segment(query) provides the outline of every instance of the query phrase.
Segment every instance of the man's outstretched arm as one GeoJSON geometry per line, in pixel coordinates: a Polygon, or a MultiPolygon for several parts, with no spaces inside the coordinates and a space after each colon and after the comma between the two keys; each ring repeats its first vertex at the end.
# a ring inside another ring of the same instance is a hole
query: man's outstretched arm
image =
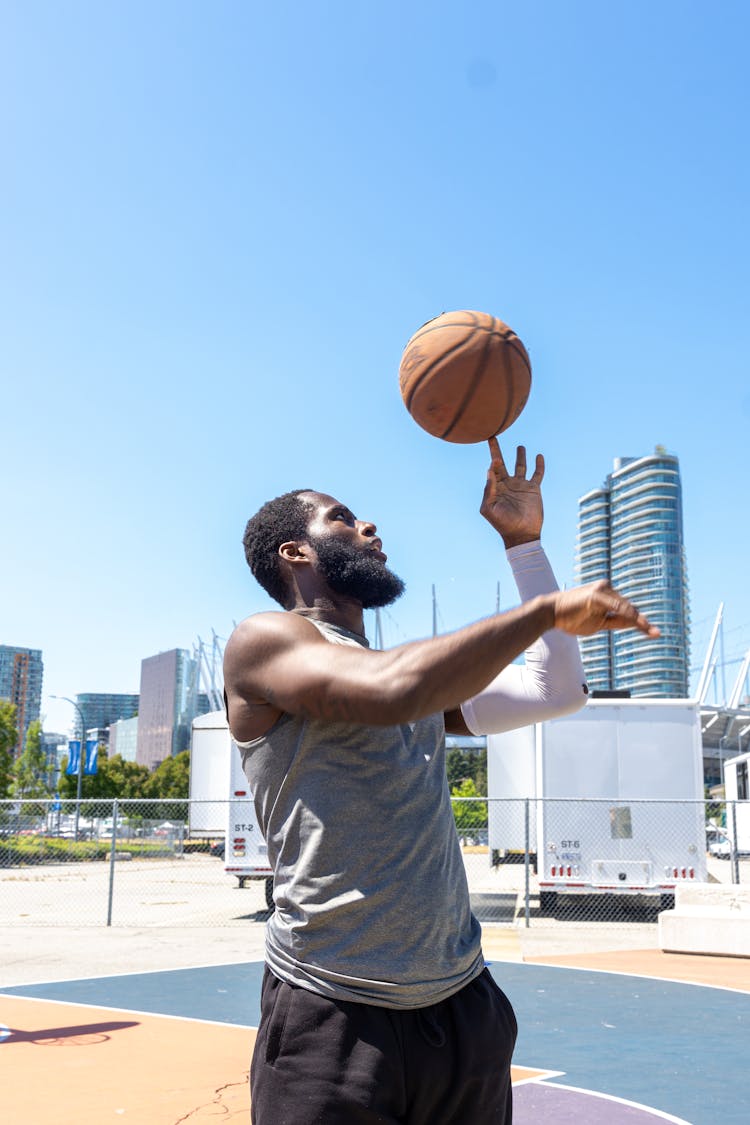
{"type": "Polygon", "coordinates": [[[556,628],[572,635],[590,635],[602,629],[635,628],[652,637],[659,633],[633,605],[604,582],[540,596],[520,606],[445,635],[403,645],[384,652],[329,644],[309,621],[293,613],[259,614],[244,621],[232,636],[225,652],[225,675],[232,730],[235,726],[233,714],[245,704],[268,704],[276,710],[325,720],[384,725],[413,721],[438,711],[451,711],[483,690],[502,670],[549,629],[556,628]]]}

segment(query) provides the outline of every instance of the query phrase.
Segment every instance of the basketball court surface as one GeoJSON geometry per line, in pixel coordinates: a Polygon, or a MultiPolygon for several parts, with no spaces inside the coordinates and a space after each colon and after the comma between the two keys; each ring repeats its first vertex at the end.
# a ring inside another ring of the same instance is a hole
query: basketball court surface
{"type": "MultiPolygon", "coordinates": [[[[750,960],[668,955],[650,950],[573,956],[544,963],[491,960],[490,969],[515,1006],[520,1032],[514,1058],[515,1120],[519,1125],[655,1125],[664,1121],[700,1125],[744,1125],[750,1118],[744,1091],[750,1033],[750,960]]],[[[98,1125],[127,1120],[142,1125],[191,1125],[200,1121],[249,1122],[248,1068],[259,1007],[261,961],[154,972],[139,972],[0,988],[0,1118],[4,1125],[98,1125]]]]}

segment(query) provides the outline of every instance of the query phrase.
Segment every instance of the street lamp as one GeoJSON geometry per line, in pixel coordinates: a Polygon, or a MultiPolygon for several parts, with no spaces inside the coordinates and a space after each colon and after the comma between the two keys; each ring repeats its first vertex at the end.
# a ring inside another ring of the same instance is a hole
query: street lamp
{"type": "Polygon", "coordinates": [[[82,787],[83,766],[85,749],[86,731],[84,715],[82,710],[78,703],[68,697],[63,697],[56,695],[51,695],[50,698],[66,701],[72,705],[76,710],[80,718],[81,726],[81,732],[79,758],[78,764],[75,823],[75,841],[78,842],[79,832],[79,818],[82,787]]]}

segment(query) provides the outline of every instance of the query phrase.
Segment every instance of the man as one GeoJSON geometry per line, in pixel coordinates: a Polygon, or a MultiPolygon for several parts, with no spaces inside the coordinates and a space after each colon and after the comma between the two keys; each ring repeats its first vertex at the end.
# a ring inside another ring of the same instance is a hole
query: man
{"type": "Polygon", "coordinates": [[[496,439],[480,512],[502,536],[523,602],[519,607],[445,635],[379,652],[367,650],[362,609],[392,603],[404,586],[389,569],[375,528],[330,496],[305,489],[268,502],[248,523],[244,541],[248,565],[284,611],[256,614],[238,625],[225,650],[227,716],[254,798],[274,874],[275,910],[269,922],[260,1024],[251,1071],[252,1115],[257,1125],[508,1125],[511,1121],[510,1060],[517,1030],[512,1008],[484,965],[478,924],[472,912],[446,781],[444,733],[490,733],[576,710],[585,703],[586,689],[575,635],[628,626],[654,637],[658,630],[604,582],[560,593],[539,541],[542,524],[542,457],[527,481],[525,450],[519,447],[513,476],[509,476],[496,439]],[[527,649],[524,667],[511,663],[527,649]]]}

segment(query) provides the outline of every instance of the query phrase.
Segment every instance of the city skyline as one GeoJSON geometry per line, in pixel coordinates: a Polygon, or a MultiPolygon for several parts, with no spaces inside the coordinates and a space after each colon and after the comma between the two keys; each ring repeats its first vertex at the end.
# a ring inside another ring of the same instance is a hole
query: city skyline
{"type": "Polygon", "coordinates": [[[443,632],[483,616],[517,599],[502,547],[478,512],[488,461],[487,448],[439,442],[416,427],[401,404],[397,375],[402,348],[418,326],[444,310],[473,308],[497,314],[520,336],[532,360],[528,406],[500,442],[509,463],[519,442],[546,455],[544,544],[560,583],[573,583],[577,503],[616,453],[664,446],[680,455],[695,664],[700,663],[719,603],[725,602],[725,658],[739,662],[750,644],[750,619],[745,572],[750,530],[738,516],[750,423],[747,192],[750,173],[747,43],[750,9],[730,0],[719,14],[695,3],[538,5],[533,10],[478,1],[464,21],[441,2],[317,9],[197,5],[114,8],[85,1],[71,8],[10,6],[0,36],[0,107],[10,174],[2,181],[0,302],[6,465],[20,468],[6,492],[0,638],[45,653],[43,713],[52,728],[68,729],[72,710],[48,695],[138,690],[140,659],[215,631],[227,638],[236,620],[272,606],[249,576],[240,544],[245,521],[270,497],[301,486],[330,492],[377,526],[391,564],[408,584],[404,598],[381,615],[385,646],[431,633],[433,583],[443,632]]]}

